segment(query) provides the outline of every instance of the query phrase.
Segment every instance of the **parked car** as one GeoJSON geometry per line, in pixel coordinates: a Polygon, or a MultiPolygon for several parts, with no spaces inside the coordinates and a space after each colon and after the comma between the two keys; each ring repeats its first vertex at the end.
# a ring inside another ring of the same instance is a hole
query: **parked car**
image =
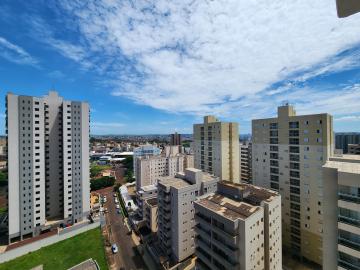
{"type": "Polygon", "coordinates": [[[112,195],[115,197],[117,197],[117,194],[115,193],[112,195]]]}
{"type": "Polygon", "coordinates": [[[119,203],[118,199],[116,197],[115,199],[115,203],[119,203]]]}
{"type": "Polygon", "coordinates": [[[111,249],[113,254],[116,254],[118,252],[118,248],[116,244],[114,244],[116,243],[112,244],[111,249]]]}
{"type": "Polygon", "coordinates": [[[120,205],[118,204],[116,204],[116,209],[120,209],[120,205]]]}

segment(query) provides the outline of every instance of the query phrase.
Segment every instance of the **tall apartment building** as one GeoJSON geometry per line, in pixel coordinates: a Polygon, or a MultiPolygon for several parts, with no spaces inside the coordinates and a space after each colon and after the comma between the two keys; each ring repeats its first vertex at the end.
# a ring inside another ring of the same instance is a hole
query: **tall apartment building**
{"type": "Polygon", "coordinates": [[[360,155],[344,155],[342,156],[335,156],[330,158],[323,167],[324,181],[324,194],[326,194],[324,204],[324,215],[326,219],[324,222],[324,237],[323,241],[324,245],[324,262],[323,269],[330,270],[340,269],[346,270],[360,269],[360,155]]]}
{"type": "Polygon", "coordinates": [[[175,176],[163,177],[158,179],[158,236],[162,248],[172,262],[176,263],[180,262],[194,254],[195,250],[195,235],[194,228],[195,224],[194,215],[194,202],[198,196],[216,191],[217,187],[218,178],[193,168],[187,168],[184,173],[179,173],[175,176]]]}
{"type": "Polygon", "coordinates": [[[349,154],[356,155],[360,155],[360,144],[349,144],[348,146],[348,150],[349,154]]]}
{"type": "Polygon", "coordinates": [[[281,197],[277,192],[247,184],[232,183],[227,181],[222,181],[218,183],[218,191],[214,194],[204,196],[195,202],[196,240],[197,269],[252,269],[259,270],[282,269],[281,217],[281,197]]]}
{"type": "Polygon", "coordinates": [[[343,150],[343,154],[347,154],[349,150],[348,147],[349,144],[360,144],[360,133],[350,132],[344,133],[336,133],[335,136],[335,148],[343,150]]]}
{"type": "Polygon", "coordinates": [[[333,151],[333,129],[332,116],[325,114],[303,115],[297,116],[293,107],[288,105],[278,107],[278,118],[252,120],[253,146],[252,150],[253,168],[253,184],[278,191],[282,196],[283,247],[292,252],[294,256],[298,256],[302,259],[311,261],[319,265],[323,264],[322,249],[324,216],[323,211],[324,184],[322,174],[322,166],[326,161],[333,151]]]}
{"type": "Polygon", "coordinates": [[[49,228],[48,224],[57,222],[74,223],[81,221],[89,214],[90,208],[89,163],[89,106],[85,102],[67,101],[60,97],[56,92],[50,91],[48,95],[43,97],[20,96],[9,93],[6,98],[6,126],[8,150],[9,180],[8,195],[9,229],[9,241],[13,241],[36,235],[49,228]]]}
{"type": "Polygon", "coordinates": [[[234,182],[239,182],[239,130],[238,123],[232,122],[221,122],[213,116],[204,116],[204,124],[194,124],[193,128],[194,144],[193,143],[194,151],[194,159],[195,167],[204,171],[218,176],[223,180],[228,180],[234,182]]]}
{"type": "Polygon", "coordinates": [[[174,134],[170,134],[170,145],[174,146],[178,146],[181,145],[181,134],[178,134],[176,131],[174,134]]]}
{"type": "Polygon", "coordinates": [[[239,148],[240,152],[240,167],[239,165],[240,171],[240,180],[248,183],[251,183],[252,179],[252,146],[251,142],[245,142],[240,144],[239,148]]]}

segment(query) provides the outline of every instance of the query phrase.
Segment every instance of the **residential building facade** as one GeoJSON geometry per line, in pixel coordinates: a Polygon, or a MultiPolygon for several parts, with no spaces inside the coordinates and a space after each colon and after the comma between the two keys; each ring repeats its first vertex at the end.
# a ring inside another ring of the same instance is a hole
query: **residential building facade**
{"type": "Polygon", "coordinates": [[[34,236],[49,228],[49,224],[55,224],[63,222],[72,224],[83,220],[90,212],[89,158],[89,106],[86,102],[67,101],[60,97],[55,91],[50,91],[48,95],[44,97],[20,96],[9,93],[6,98],[6,123],[8,158],[8,172],[9,186],[8,190],[9,240],[11,242],[34,236]]]}
{"type": "Polygon", "coordinates": [[[195,202],[196,236],[197,269],[252,269],[259,270],[264,269],[269,270],[271,269],[282,270],[282,262],[281,225],[281,197],[277,192],[247,184],[232,183],[227,181],[222,181],[218,183],[218,189],[216,193],[204,196],[195,202]]]}
{"type": "Polygon", "coordinates": [[[239,150],[240,148],[240,166],[239,164],[240,172],[240,180],[249,183],[253,182],[252,181],[252,146],[251,142],[242,142],[244,143],[240,143],[239,150]]]}
{"type": "Polygon", "coordinates": [[[356,155],[360,155],[360,144],[349,144],[348,146],[349,154],[356,155]]]}
{"type": "Polygon", "coordinates": [[[304,115],[298,116],[291,105],[287,104],[278,108],[278,118],[252,120],[252,136],[253,143],[252,150],[253,184],[259,186],[279,191],[282,198],[282,209],[283,247],[302,260],[308,260],[321,266],[323,262],[322,249],[324,216],[323,211],[324,183],[322,175],[322,167],[333,151],[333,123],[332,116],[325,114],[304,115]]]}
{"type": "Polygon", "coordinates": [[[344,154],[350,153],[349,152],[348,145],[351,144],[360,144],[360,133],[352,132],[344,132],[342,133],[336,133],[335,136],[335,145],[336,149],[338,149],[342,150],[344,154]]]}
{"type": "Polygon", "coordinates": [[[324,194],[326,194],[324,204],[324,215],[326,219],[324,223],[324,237],[323,242],[324,262],[323,269],[332,270],[339,269],[346,270],[360,269],[360,155],[340,155],[331,157],[323,167],[324,183],[324,194]]]}
{"type": "Polygon", "coordinates": [[[181,134],[178,134],[176,131],[175,133],[170,135],[170,145],[174,146],[178,146],[181,145],[181,134]]]}
{"type": "Polygon", "coordinates": [[[195,234],[194,229],[195,225],[194,214],[194,202],[198,196],[216,191],[218,178],[193,168],[187,168],[184,173],[179,173],[175,176],[171,176],[159,178],[158,183],[158,236],[160,244],[163,250],[172,262],[176,263],[180,262],[194,254],[195,250],[195,234]]]}
{"type": "Polygon", "coordinates": [[[194,124],[193,128],[194,144],[193,142],[194,154],[194,161],[195,167],[204,171],[215,175],[219,177],[223,180],[227,180],[235,182],[239,182],[239,130],[238,123],[232,122],[221,122],[213,116],[204,116],[204,123],[200,124],[194,124]]]}

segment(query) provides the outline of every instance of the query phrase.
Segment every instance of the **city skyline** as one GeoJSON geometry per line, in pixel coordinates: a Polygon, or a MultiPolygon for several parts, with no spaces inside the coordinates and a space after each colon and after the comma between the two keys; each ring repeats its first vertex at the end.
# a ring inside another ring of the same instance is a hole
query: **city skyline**
{"type": "MultiPolygon", "coordinates": [[[[329,3],[324,0],[315,2],[307,1],[282,5],[280,1],[274,1],[258,9],[256,4],[246,3],[240,5],[229,2],[223,6],[216,2],[190,4],[185,1],[169,3],[160,1],[146,5],[141,2],[131,5],[124,1],[112,6],[104,0],[83,7],[81,1],[43,2],[34,8],[31,4],[18,1],[3,1],[0,5],[0,60],[2,79],[0,86],[0,97],[3,101],[7,91],[22,95],[43,96],[52,88],[69,100],[86,100],[91,104],[92,134],[150,134],[191,133],[193,123],[201,121],[202,116],[210,114],[222,116],[221,120],[240,122],[240,134],[250,133],[252,119],[274,117],[273,108],[287,101],[295,105],[299,114],[330,113],[334,116],[334,131],[339,132],[360,131],[360,81],[359,76],[360,38],[356,33],[356,27],[360,21],[359,13],[341,20],[336,17],[335,1],[329,3]]],[[[4,134],[4,106],[0,106],[0,134],[4,134]]]]}

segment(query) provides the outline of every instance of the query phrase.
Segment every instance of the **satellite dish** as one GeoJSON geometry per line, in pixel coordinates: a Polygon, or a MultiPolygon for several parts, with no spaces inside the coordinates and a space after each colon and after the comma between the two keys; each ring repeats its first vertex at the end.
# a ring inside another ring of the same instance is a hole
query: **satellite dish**
{"type": "Polygon", "coordinates": [[[338,17],[341,18],[347,17],[356,13],[360,12],[360,0],[336,0],[338,17]]]}

